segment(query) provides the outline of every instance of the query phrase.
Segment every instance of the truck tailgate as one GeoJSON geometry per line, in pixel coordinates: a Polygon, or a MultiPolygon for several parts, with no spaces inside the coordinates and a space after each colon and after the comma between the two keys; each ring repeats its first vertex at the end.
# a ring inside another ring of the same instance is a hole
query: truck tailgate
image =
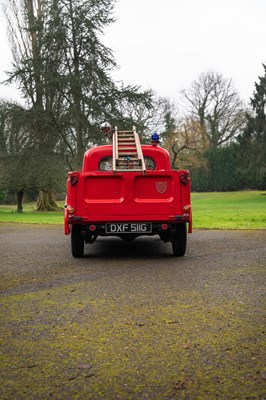
{"type": "Polygon", "coordinates": [[[114,174],[110,172],[96,172],[80,173],[77,188],[77,207],[76,214],[93,222],[108,221],[128,221],[132,220],[137,221],[142,221],[147,220],[156,221],[174,219],[182,214],[182,206],[181,202],[183,186],[181,183],[178,171],[147,171],[146,175],[136,172],[127,172],[114,174]]]}

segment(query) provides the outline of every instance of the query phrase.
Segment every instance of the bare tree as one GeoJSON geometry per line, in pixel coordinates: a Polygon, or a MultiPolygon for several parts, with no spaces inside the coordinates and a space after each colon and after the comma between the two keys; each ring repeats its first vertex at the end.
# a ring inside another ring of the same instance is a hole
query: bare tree
{"type": "Polygon", "coordinates": [[[209,141],[211,147],[216,148],[229,141],[241,133],[246,123],[245,110],[242,102],[236,90],[233,85],[232,80],[224,78],[221,74],[213,71],[200,74],[198,80],[194,80],[188,89],[182,91],[189,113],[192,119],[199,122],[201,129],[203,129],[209,141]]]}
{"type": "Polygon", "coordinates": [[[169,151],[171,155],[171,163],[173,168],[177,167],[180,168],[185,166],[194,165],[198,164],[201,155],[204,150],[209,147],[209,140],[199,122],[191,119],[192,118],[184,118],[177,121],[172,132],[169,132],[165,141],[165,146],[169,151]]]}

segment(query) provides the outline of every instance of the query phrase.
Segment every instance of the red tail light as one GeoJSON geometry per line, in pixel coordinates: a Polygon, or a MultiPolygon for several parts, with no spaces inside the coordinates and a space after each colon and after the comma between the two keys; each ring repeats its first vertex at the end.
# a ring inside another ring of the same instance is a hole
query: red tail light
{"type": "Polygon", "coordinates": [[[191,206],[190,205],[186,205],[183,207],[183,211],[186,213],[189,213],[191,208],[191,206]]]}
{"type": "Polygon", "coordinates": [[[161,229],[163,230],[167,230],[168,228],[168,224],[165,224],[165,223],[161,225],[161,229]]]}

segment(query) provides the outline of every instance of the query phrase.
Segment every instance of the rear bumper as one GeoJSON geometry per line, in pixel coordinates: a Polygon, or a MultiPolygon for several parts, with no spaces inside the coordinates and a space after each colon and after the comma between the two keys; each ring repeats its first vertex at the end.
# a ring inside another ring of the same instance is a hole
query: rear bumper
{"type": "Polygon", "coordinates": [[[176,225],[182,223],[188,224],[188,232],[192,233],[190,220],[185,219],[181,218],[174,221],[163,221],[157,222],[145,221],[151,225],[151,230],[147,232],[143,231],[127,231],[127,232],[122,229],[122,226],[128,225],[132,225],[136,226],[141,225],[145,225],[143,221],[139,221],[132,223],[132,221],[125,221],[113,222],[113,225],[120,225],[120,230],[111,232],[106,227],[107,223],[90,223],[82,221],[76,220],[72,220],[70,225],[67,223],[68,228],[65,231],[66,234],[69,234],[71,230],[71,224],[80,225],[81,232],[84,240],[88,242],[92,242],[96,237],[101,236],[113,236],[120,237],[124,239],[131,238],[135,238],[141,236],[146,236],[159,235],[163,241],[167,242],[170,241],[172,236],[175,231],[176,225]]]}
{"type": "MultiPolygon", "coordinates": [[[[192,214],[184,216],[171,216],[167,218],[158,219],[158,215],[156,219],[151,218],[149,219],[143,219],[139,218],[138,220],[127,219],[121,220],[122,219],[116,220],[107,218],[103,221],[88,220],[86,217],[75,216],[73,215],[70,217],[65,218],[65,234],[68,235],[71,230],[71,225],[82,225],[82,231],[88,231],[92,232],[90,227],[95,227],[93,233],[98,235],[107,236],[111,235],[106,233],[105,226],[108,223],[113,223],[128,224],[133,223],[137,224],[146,223],[152,223],[152,231],[149,235],[157,234],[163,224],[167,224],[169,227],[174,226],[177,224],[184,223],[188,224],[188,233],[192,233],[192,214]]],[[[138,233],[141,235],[146,233],[138,233]]]]}

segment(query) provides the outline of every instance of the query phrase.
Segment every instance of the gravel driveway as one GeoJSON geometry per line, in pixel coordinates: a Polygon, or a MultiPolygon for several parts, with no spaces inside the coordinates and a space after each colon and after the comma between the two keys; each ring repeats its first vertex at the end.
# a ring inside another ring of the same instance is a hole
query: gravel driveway
{"type": "Polygon", "coordinates": [[[172,257],[171,246],[164,244],[157,238],[141,238],[129,243],[116,239],[99,238],[92,246],[86,245],[84,259],[73,259],[70,250],[70,238],[64,236],[62,227],[50,226],[0,224],[1,275],[0,342],[0,399],[7,399],[157,399],[265,399],[265,293],[266,231],[227,231],[199,230],[188,236],[188,249],[184,258],[172,257]]]}

